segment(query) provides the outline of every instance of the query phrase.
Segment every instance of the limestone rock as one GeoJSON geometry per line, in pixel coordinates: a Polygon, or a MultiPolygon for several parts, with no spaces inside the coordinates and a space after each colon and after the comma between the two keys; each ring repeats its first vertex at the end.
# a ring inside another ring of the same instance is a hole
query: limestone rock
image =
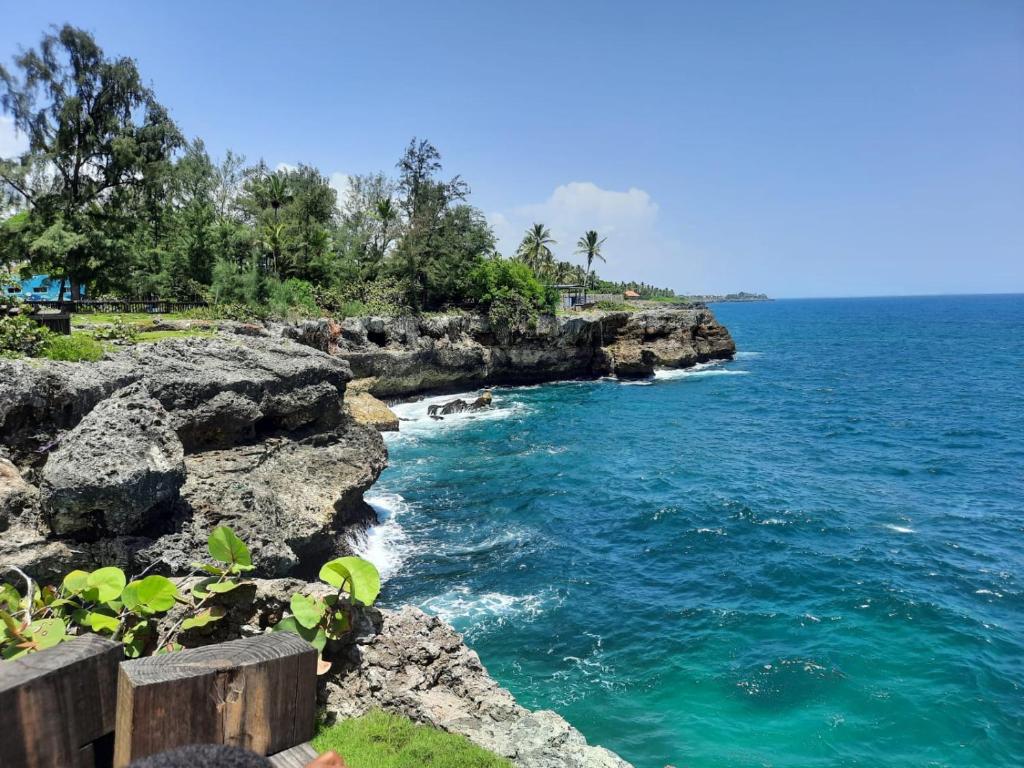
{"type": "Polygon", "coordinates": [[[0,458],[0,532],[7,530],[11,523],[32,510],[38,505],[38,490],[23,479],[16,466],[8,460],[0,458]]]}
{"type": "Polygon", "coordinates": [[[727,330],[717,322],[709,309],[670,309],[636,312],[591,312],[570,316],[541,316],[528,325],[497,331],[483,315],[459,314],[393,318],[369,317],[347,318],[339,324],[325,319],[282,328],[283,335],[343,358],[351,365],[354,374],[376,397],[398,397],[424,393],[465,390],[483,384],[523,384],[574,378],[591,378],[612,373],[625,377],[650,376],[656,367],[683,367],[708,360],[730,358],[736,348],[727,330]]]}
{"type": "Polygon", "coordinates": [[[396,414],[384,403],[366,392],[350,393],[345,396],[344,407],[346,412],[359,423],[366,424],[382,431],[399,431],[399,420],[396,414]]]}
{"type": "Polygon", "coordinates": [[[203,557],[209,532],[219,525],[228,525],[249,545],[258,576],[315,575],[323,561],[350,551],[350,532],[376,521],[375,512],[362,499],[363,492],[371,486],[386,465],[387,453],[378,431],[347,419],[337,430],[297,440],[283,435],[248,445],[193,454],[186,457],[187,479],[180,492],[179,529],[160,538],[139,555],[144,560],[161,560],[164,570],[176,574],[187,571],[189,562],[203,557]]]}
{"type": "Polygon", "coordinates": [[[41,503],[50,528],[57,535],[73,535],[93,538],[101,534],[127,534],[139,532],[153,522],[152,510],[175,496],[186,479],[182,445],[162,405],[139,383],[118,391],[97,406],[63,439],[42,470],[41,503]]]}
{"type": "Polygon", "coordinates": [[[341,359],[283,339],[223,335],[217,337],[177,339],[133,346],[96,363],[84,364],[37,360],[0,360],[0,442],[18,464],[38,463],[64,430],[71,429],[99,402],[132,383],[141,381],[170,414],[171,426],[178,432],[186,451],[229,446],[261,433],[310,427],[329,428],[338,423],[346,383],[351,377],[350,367],[341,359]]]}
{"type": "Polygon", "coordinates": [[[549,711],[532,712],[524,708],[488,674],[477,655],[448,624],[411,606],[395,611],[366,611],[345,656],[335,661],[325,690],[328,715],[343,718],[357,716],[377,707],[463,735],[480,745],[510,759],[521,768],[629,768],[629,764],[608,750],[587,744],[583,736],[556,713],[549,711]]]}

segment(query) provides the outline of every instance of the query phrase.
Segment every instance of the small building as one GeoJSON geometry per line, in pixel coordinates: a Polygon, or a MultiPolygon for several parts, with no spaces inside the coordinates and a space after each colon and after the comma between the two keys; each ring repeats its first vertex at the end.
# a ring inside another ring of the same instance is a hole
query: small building
{"type": "MultiPolygon", "coordinates": [[[[21,280],[15,279],[14,284],[9,286],[5,289],[8,296],[29,302],[38,301],[71,301],[71,281],[65,281],[63,297],[59,296],[61,285],[61,279],[47,274],[38,274],[21,280]]],[[[86,289],[84,285],[79,287],[82,299],[86,294],[86,289]]]]}
{"type": "Polygon", "coordinates": [[[560,306],[564,309],[571,309],[583,304],[585,292],[583,286],[570,284],[557,284],[549,286],[559,291],[560,299],[560,306]]]}
{"type": "Polygon", "coordinates": [[[624,300],[637,300],[641,298],[641,296],[638,292],[631,290],[626,290],[623,294],[624,300]]]}

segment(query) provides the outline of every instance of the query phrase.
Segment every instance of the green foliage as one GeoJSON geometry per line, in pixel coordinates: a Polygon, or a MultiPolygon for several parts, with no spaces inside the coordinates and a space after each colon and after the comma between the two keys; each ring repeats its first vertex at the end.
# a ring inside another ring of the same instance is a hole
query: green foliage
{"type": "Polygon", "coordinates": [[[120,316],[115,316],[109,325],[101,326],[96,326],[92,331],[93,337],[98,340],[119,343],[134,343],[138,340],[139,330],[137,325],[127,320],[120,316]]]}
{"type": "Polygon", "coordinates": [[[511,768],[510,762],[470,742],[466,737],[412,722],[405,717],[372,710],[365,715],[322,728],[312,742],[318,753],[333,750],[343,756],[349,768],[511,768]]]}
{"type": "Polygon", "coordinates": [[[52,334],[47,340],[42,351],[43,356],[53,360],[76,362],[83,361],[96,361],[102,358],[104,353],[103,346],[92,335],[85,333],[73,333],[69,335],[52,334]]]}
{"type": "Polygon", "coordinates": [[[210,554],[216,563],[195,563],[195,569],[208,575],[194,587],[190,596],[182,595],[177,584],[164,576],[153,574],[129,581],[121,569],[110,566],[91,571],[73,570],[64,577],[59,587],[47,586],[39,588],[27,577],[24,597],[12,584],[0,583],[0,658],[11,659],[52,646],[83,632],[99,633],[123,642],[129,657],[181,648],[176,639],[181,632],[206,626],[224,616],[223,608],[208,603],[215,596],[240,586],[239,576],[252,568],[250,553],[244,543],[227,527],[219,527],[212,532],[207,543],[210,554]],[[176,623],[157,637],[157,621],[178,604],[183,610],[176,623]]]}
{"type": "Polygon", "coordinates": [[[278,317],[288,319],[318,316],[319,311],[313,286],[307,281],[294,278],[290,278],[284,281],[271,280],[269,286],[269,304],[272,314],[278,317]]]}
{"type": "MultiPolygon", "coordinates": [[[[379,594],[381,585],[379,573],[373,563],[357,557],[342,557],[330,561],[321,568],[318,578],[338,591],[334,594],[321,598],[297,593],[291,597],[290,604],[291,615],[284,618],[273,627],[273,631],[287,631],[300,635],[323,654],[329,640],[337,640],[350,630],[354,618],[353,611],[356,606],[372,606],[379,594]]],[[[331,666],[321,658],[320,671],[325,672],[331,666]]]]}
{"type": "Polygon", "coordinates": [[[520,261],[497,258],[483,260],[471,273],[468,282],[469,296],[487,309],[492,328],[503,334],[509,333],[525,324],[542,312],[554,312],[558,301],[558,292],[542,285],[528,266],[520,261]]]}
{"type": "Polygon", "coordinates": [[[51,332],[26,315],[0,315],[0,356],[35,356],[41,353],[52,336],[51,332]]]}

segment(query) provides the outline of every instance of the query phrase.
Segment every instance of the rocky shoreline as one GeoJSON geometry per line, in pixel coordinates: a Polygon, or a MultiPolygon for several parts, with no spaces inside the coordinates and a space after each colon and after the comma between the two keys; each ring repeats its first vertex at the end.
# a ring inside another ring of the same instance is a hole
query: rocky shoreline
{"type": "MultiPolygon", "coordinates": [[[[312,579],[324,560],[353,551],[360,535],[377,517],[362,498],[386,466],[387,452],[379,430],[398,428],[397,419],[375,398],[399,398],[486,385],[530,383],[575,378],[648,376],[658,367],[681,367],[732,356],[736,346],[706,308],[541,318],[530,326],[498,332],[482,317],[470,315],[326,320],[272,327],[225,324],[213,338],[176,339],[128,348],[93,364],[0,359],[0,566],[19,568],[41,582],[54,581],[72,569],[117,565],[131,573],[150,572],[183,578],[202,553],[209,530],[226,523],[243,535],[252,553],[257,586],[237,608],[239,620],[227,623],[238,633],[261,631],[284,604],[275,602],[274,578],[312,579]]],[[[612,752],[588,745],[580,734],[555,713],[526,711],[488,675],[477,657],[448,625],[413,608],[369,613],[342,655],[346,659],[325,681],[323,705],[335,716],[350,716],[378,706],[464,735],[525,767],[628,766],[612,752]]]]}

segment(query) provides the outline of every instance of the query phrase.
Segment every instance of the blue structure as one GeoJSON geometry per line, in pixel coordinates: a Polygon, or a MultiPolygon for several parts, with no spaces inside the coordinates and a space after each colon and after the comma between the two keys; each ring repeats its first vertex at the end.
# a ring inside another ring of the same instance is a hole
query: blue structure
{"type": "MultiPolygon", "coordinates": [[[[6,288],[7,295],[30,302],[35,301],[57,301],[62,300],[71,301],[71,288],[70,281],[65,282],[63,298],[59,296],[61,281],[59,277],[52,278],[47,274],[38,274],[22,280],[15,280],[16,285],[6,288]]],[[[86,297],[86,289],[83,284],[80,288],[81,299],[86,297]]]]}

